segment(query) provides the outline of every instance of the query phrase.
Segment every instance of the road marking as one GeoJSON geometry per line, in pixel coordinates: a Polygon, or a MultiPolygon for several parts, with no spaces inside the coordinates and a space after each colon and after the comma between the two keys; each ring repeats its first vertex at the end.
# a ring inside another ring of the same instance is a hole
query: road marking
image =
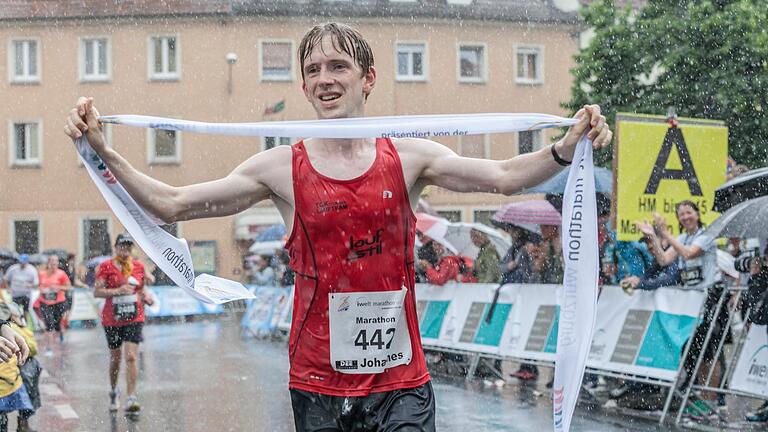
{"type": "Polygon", "coordinates": [[[59,415],[62,419],[78,419],[79,417],[72,407],[68,404],[61,405],[56,405],[54,406],[57,411],[59,415]]]}
{"type": "Polygon", "coordinates": [[[40,384],[40,389],[41,393],[50,396],[60,396],[64,395],[63,391],[59,388],[57,384],[51,383],[47,383],[45,384],[40,384]]]}

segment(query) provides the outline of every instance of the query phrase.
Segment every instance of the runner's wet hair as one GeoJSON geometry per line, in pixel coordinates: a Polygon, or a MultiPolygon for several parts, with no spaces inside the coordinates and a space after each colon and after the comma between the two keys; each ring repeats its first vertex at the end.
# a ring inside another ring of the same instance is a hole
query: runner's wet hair
{"type": "Polygon", "coordinates": [[[322,42],[323,37],[330,34],[333,47],[340,53],[345,53],[354,59],[361,69],[364,76],[374,64],[374,56],[369,44],[357,30],[345,24],[331,22],[322,24],[316,25],[305,34],[299,45],[298,54],[302,78],[303,80],[305,76],[303,68],[306,60],[309,56],[314,48],[322,42]]]}

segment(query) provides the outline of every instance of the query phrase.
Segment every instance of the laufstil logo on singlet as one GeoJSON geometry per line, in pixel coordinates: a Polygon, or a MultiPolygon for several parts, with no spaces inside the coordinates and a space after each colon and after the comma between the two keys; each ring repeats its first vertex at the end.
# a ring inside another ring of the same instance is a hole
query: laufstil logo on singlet
{"type": "Polygon", "coordinates": [[[384,229],[382,228],[377,230],[373,236],[369,238],[364,237],[356,239],[353,235],[349,237],[349,245],[350,252],[347,258],[348,262],[356,261],[356,260],[381,254],[383,249],[382,246],[382,236],[384,229]]]}

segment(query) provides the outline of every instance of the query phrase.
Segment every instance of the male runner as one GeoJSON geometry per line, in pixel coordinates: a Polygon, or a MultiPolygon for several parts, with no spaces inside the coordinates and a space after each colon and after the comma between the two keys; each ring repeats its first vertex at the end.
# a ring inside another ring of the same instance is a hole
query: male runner
{"type": "MultiPolygon", "coordinates": [[[[235,214],[263,200],[272,199],[291,233],[287,245],[296,277],[294,310],[289,345],[291,394],[297,431],[332,430],[435,430],[433,394],[421,346],[415,307],[413,252],[416,219],[412,211],[424,186],[433,185],[461,192],[492,192],[508,194],[540,183],[555,174],[571,158],[580,135],[586,131],[596,147],[606,146],[612,136],[598,105],[586,106],[575,115],[582,122],[570,128],[564,137],[553,146],[504,161],[463,158],[439,143],[423,139],[307,139],[290,146],[279,146],[252,156],[223,179],[181,187],[170,186],[138,172],[127,160],[105,144],[92,98],[81,97],[66,119],[65,133],[74,140],[86,133],[90,143],[126,189],[146,210],[168,222],[235,214]]],[[[330,23],[314,27],[303,37],[298,51],[305,95],[320,119],[363,117],[367,100],[376,83],[377,73],[369,43],[355,30],[343,24],[330,23]]]]}

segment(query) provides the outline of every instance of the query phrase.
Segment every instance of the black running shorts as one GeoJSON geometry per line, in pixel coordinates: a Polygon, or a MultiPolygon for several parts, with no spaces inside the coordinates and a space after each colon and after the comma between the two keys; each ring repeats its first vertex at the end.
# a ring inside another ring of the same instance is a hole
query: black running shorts
{"type": "Polygon", "coordinates": [[[104,328],[109,348],[111,350],[120,348],[123,342],[129,342],[137,344],[143,341],[142,335],[143,323],[133,323],[121,326],[105,326],[104,328]]]}
{"type": "Polygon", "coordinates": [[[292,389],[290,391],[296,431],[303,432],[337,431],[341,432],[362,431],[380,432],[399,431],[425,431],[430,432],[435,431],[435,403],[431,381],[419,387],[408,389],[400,389],[387,392],[375,393],[362,397],[346,397],[332,396],[292,389]]]}

